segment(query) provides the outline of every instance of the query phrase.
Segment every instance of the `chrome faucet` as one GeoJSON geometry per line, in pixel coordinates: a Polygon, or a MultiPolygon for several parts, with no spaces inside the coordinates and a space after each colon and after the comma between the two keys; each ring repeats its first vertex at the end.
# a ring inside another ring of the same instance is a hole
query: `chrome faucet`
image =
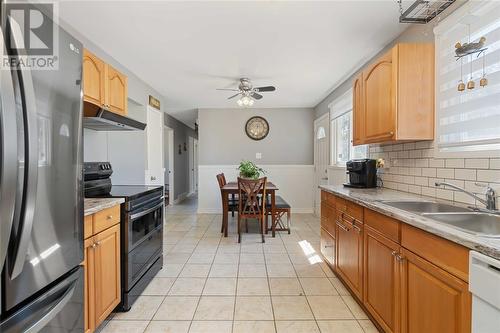
{"type": "Polygon", "coordinates": [[[496,210],[496,193],[491,187],[487,186],[485,196],[486,194],[486,200],[479,197],[475,194],[450,183],[444,182],[436,182],[435,185],[436,187],[443,186],[447,186],[466,194],[472,197],[478,201],[485,205],[487,210],[494,211],[496,210]]]}

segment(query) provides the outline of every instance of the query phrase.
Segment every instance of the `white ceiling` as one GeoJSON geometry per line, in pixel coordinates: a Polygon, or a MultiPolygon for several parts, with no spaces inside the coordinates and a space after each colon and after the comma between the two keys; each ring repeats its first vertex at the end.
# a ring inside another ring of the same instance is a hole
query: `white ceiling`
{"type": "Polygon", "coordinates": [[[394,0],[371,1],[352,1],[301,2],[257,1],[197,1],[68,1],[59,3],[60,17],[165,96],[168,112],[190,125],[195,120],[197,108],[236,107],[235,100],[226,100],[230,93],[214,89],[236,86],[239,77],[250,77],[255,85],[276,85],[277,92],[265,93],[265,97],[256,103],[254,107],[314,107],[339,83],[404,30],[407,26],[398,23],[398,7],[394,0]]]}

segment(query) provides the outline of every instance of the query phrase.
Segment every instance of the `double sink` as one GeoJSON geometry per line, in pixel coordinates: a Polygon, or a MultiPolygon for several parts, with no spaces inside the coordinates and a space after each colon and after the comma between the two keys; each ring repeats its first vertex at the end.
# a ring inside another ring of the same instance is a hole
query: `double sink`
{"type": "Polygon", "coordinates": [[[442,203],[426,201],[380,201],[384,204],[396,208],[418,214],[454,227],[468,233],[480,236],[494,238],[500,238],[500,215],[476,211],[472,209],[442,203]]]}

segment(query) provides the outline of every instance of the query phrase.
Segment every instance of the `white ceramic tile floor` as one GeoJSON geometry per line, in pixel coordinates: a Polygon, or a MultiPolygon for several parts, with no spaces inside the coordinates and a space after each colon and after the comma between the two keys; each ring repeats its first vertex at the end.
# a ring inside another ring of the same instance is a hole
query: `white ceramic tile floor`
{"type": "Polygon", "coordinates": [[[196,214],[196,198],[189,198],[181,204],[167,207],[164,237],[164,267],[128,313],[113,314],[100,328],[101,332],[204,333],[250,333],[349,332],[373,333],[378,331],[341,283],[333,274],[325,263],[311,263],[310,259],[318,254],[320,224],[319,219],[310,214],[293,214],[291,234],[277,233],[276,237],[266,236],[266,244],[261,244],[255,221],[249,221],[250,232],[242,234],[242,244],[237,244],[236,219],[229,217],[229,237],[225,238],[220,234],[221,214],[196,214]],[[305,246],[309,251],[302,251],[305,246]]]}

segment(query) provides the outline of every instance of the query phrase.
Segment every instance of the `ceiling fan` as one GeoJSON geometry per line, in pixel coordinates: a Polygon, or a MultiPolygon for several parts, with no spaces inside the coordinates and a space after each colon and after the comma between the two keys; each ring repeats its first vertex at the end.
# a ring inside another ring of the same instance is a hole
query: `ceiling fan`
{"type": "Polygon", "coordinates": [[[234,97],[241,96],[237,101],[238,106],[252,106],[255,100],[259,100],[263,98],[263,95],[259,94],[262,92],[272,92],[277,89],[273,86],[253,87],[251,80],[247,78],[240,78],[240,82],[237,89],[233,88],[221,88],[216,90],[231,91],[236,91],[237,93],[227,98],[229,99],[236,98],[234,97]]]}

